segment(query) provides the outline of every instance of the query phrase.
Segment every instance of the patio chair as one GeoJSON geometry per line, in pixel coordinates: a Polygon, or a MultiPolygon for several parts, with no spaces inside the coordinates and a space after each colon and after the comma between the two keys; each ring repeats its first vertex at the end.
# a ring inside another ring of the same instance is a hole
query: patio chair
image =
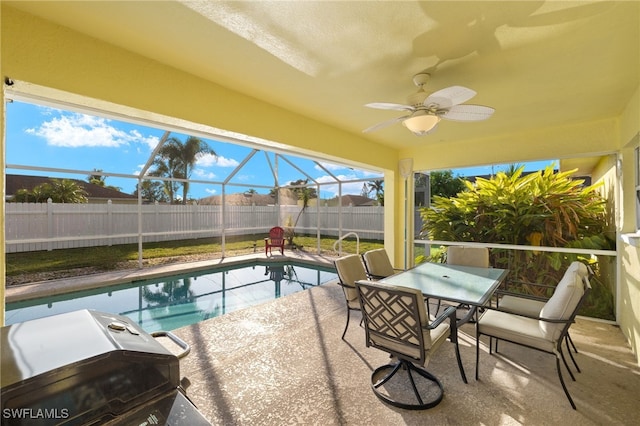
{"type": "Polygon", "coordinates": [[[488,268],[489,266],[489,252],[488,248],[484,247],[458,246],[451,246],[447,248],[446,259],[447,264],[453,265],[488,268]]]}
{"type": "MultiPolygon", "coordinates": [[[[485,247],[459,246],[451,246],[447,248],[446,255],[446,263],[450,265],[467,266],[472,267],[487,268],[490,266],[489,261],[489,249],[485,247]]],[[[458,309],[469,310],[469,306],[468,306],[462,304],[458,305],[458,309]]],[[[437,307],[436,314],[440,308],[441,302],[440,299],[437,304],[437,307]]]]}
{"type": "Polygon", "coordinates": [[[370,279],[377,280],[388,277],[402,270],[394,268],[384,247],[379,249],[376,249],[365,252],[362,256],[367,273],[370,279]]]}
{"type": "Polygon", "coordinates": [[[417,289],[371,281],[356,281],[356,288],[363,316],[366,334],[366,345],[389,353],[395,362],[376,368],[372,373],[371,382],[372,389],[376,396],[384,402],[399,408],[416,410],[432,408],[443,399],[443,386],[439,379],[429,372],[425,368],[433,355],[448,337],[455,344],[459,370],[463,381],[467,382],[466,377],[459,355],[456,320],[454,306],[447,309],[437,318],[430,322],[427,315],[422,293],[417,289]],[[406,371],[408,380],[403,380],[397,372],[406,371]]]}
{"type": "MultiPolygon", "coordinates": [[[[497,307],[502,311],[533,317],[539,317],[541,311],[548,299],[548,298],[541,297],[528,294],[515,293],[499,289],[497,303],[497,307]]],[[[571,347],[575,353],[579,353],[570,336],[568,329],[565,338],[565,342],[568,353],[578,373],[582,372],[581,371],[571,351],[571,347]]],[[[576,261],[569,266],[568,270],[574,270],[582,276],[586,277],[590,275],[591,271],[584,263],[576,261]]],[[[527,286],[543,288],[553,288],[555,287],[534,283],[527,283],[527,286]]],[[[568,370],[570,375],[573,377],[571,370],[568,370]]],[[[496,342],[496,350],[497,352],[498,342],[496,342]]]]}
{"type": "Polygon", "coordinates": [[[269,232],[269,236],[264,239],[265,243],[265,255],[272,254],[272,247],[279,248],[282,254],[284,254],[284,247],[285,243],[284,234],[285,230],[281,227],[277,226],[272,228],[269,232]]]}
{"type": "Polygon", "coordinates": [[[567,270],[555,290],[552,296],[541,309],[538,316],[534,317],[502,311],[497,308],[487,307],[484,313],[476,323],[476,381],[478,377],[479,355],[479,344],[480,336],[484,335],[489,336],[489,352],[492,353],[493,339],[502,340],[550,354],[556,356],[556,371],[565,394],[574,410],[576,406],[565,384],[560,367],[560,358],[569,370],[562,348],[562,341],[565,340],[570,326],[574,321],[578,310],[586,298],[591,288],[588,277],[580,272],[580,268],[572,264],[567,270]]]}
{"type": "Polygon", "coordinates": [[[345,327],[341,337],[343,341],[349,325],[351,311],[360,311],[360,305],[358,301],[357,294],[355,286],[355,282],[359,280],[367,280],[367,274],[360,255],[354,254],[341,257],[335,260],[334,263],[339,279],[338,283],[342,288],[345,298],[347,306],[347,319],[345,327]]]}

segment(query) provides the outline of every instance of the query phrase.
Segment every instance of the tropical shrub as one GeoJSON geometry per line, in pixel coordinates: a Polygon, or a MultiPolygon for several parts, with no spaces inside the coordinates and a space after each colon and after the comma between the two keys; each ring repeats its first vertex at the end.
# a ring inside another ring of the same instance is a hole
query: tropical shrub
{"type": "Polygon", "coordinates": [[[50,197],[53,203],[88,203],[87,191],[75,180],[67,179],[51,179],[50,183],[43,183],[36,186],[30,191],[27,189],[18,189],[10,201],[14,202],[46,202],[50,197]]]}
{"type": "MultiPolygon", "coordinates": [[[[575,171],[555,173],[552,165],[543,170],[523,176],[523,166],[508,173],[500,172],[490,179],[478,178],[475,183],[465,182],[466,190],[458,193],[455,197],[434,197],[432,207],[420,209],[423,222],[422,234],[435,240],[490,243],[595,249],[612,249],[613,239],[607,238],[606,200],[597,191],[598,185],[584,186],[584,180],[570,178],[575,171]]],[[[536,290],[526,283],[535,283],[553,286],[559,281],[568,265],[574,260],[580,260],[590,264],[594,270],[598,270],[598,259],[573,254],[499,249],[491,249],[491,266],[509,270],[508,283],[511,289],[536,294],[536,290]]],[[[597,316],[606,317],[612,315],[613,298],[610,290],[597,277],[591,281],[594,288],[588,304],[610,312],[600,312],[597,316]]]]}

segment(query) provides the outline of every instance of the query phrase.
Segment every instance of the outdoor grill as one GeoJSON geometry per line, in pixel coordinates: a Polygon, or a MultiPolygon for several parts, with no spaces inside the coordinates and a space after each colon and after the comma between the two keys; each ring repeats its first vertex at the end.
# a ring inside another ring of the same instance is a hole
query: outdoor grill
{"type": "Polygon", "coordinates": [[[185,387],[181,383],[178,360],[188,354],[190,346],[169,332],[147,333],[127,317],[89,310],[82,310],[1,327],[1,424],[7,425],[210,425],[186,395],[185,387]],[[175,355],[155,338],[165,335],[181,348],[181,354],[175,355]]]}

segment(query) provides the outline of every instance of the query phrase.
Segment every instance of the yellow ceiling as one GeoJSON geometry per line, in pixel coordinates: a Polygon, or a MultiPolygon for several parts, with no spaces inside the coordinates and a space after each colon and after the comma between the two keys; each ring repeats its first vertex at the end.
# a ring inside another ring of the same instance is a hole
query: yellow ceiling
{"type": "Polygon", "coordinates": [[[417,144],[472,139],[487,135],[508,135],[620,116],[640,82],[640,3],[635,1],[500,1],[496,2],[418,1],[229,1],[108,1],[54,2],[8,2],[14,7],[251,96],[354,133],[405,113],[364,108],[365,102],[404,102],[416,89],[411,80],[414,74],[426,70],[433,76],[425,89],[430,92],[454,85],[468,86],[479,94],[468,102],[495,107],[496,113],[488,121],[468,123],[442,121],[434,134],[418,138],[398,123],[364,137],[403,150],[417,144]]]}

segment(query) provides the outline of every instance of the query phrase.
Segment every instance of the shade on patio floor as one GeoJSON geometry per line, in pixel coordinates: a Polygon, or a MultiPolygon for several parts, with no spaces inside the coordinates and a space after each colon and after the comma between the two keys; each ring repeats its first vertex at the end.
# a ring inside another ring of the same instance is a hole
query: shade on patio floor
{"type": "Polygon", "coordinates": [[[346,316],[343,296],[338,285],[328,284],[255,307],[229,314],[176,330],[176,334],[192,345],[192,353],[181,361],[181,373],[193,383],[186,391],[198,407],[214,425],[274,425],[297,424],[348,425],[386,425],[409,424],[464,425],[472,424],[587,425],[635,424],[640,416],[640,368],[618,328],[609,324],[580,319],[572,327],[571,335],[580,352],[576,358],[583,372],[572,382],[564,370],[566,382],[577,406],[577,412],[571,409],[557,378],[553,356],[502,342],[499,355],[489,355],[485,340],[481,347],[480,381],[474,380],[475,348],[473,325],[465,325],[460,332],[462,357],[469,381],[467,385],[461,381],[456,363],[453,345],[447,343],[438,352],[427,368],[444,383],[445,397],[441,404],[427,411],[415,412],[392,408],[379,401],[370,389],[370,376],[373,369],[388,362],[388,354],[364,345],[364,330],[358,326],[359,314],[352,320],[345,342],[340,339],[346,316]]]}

